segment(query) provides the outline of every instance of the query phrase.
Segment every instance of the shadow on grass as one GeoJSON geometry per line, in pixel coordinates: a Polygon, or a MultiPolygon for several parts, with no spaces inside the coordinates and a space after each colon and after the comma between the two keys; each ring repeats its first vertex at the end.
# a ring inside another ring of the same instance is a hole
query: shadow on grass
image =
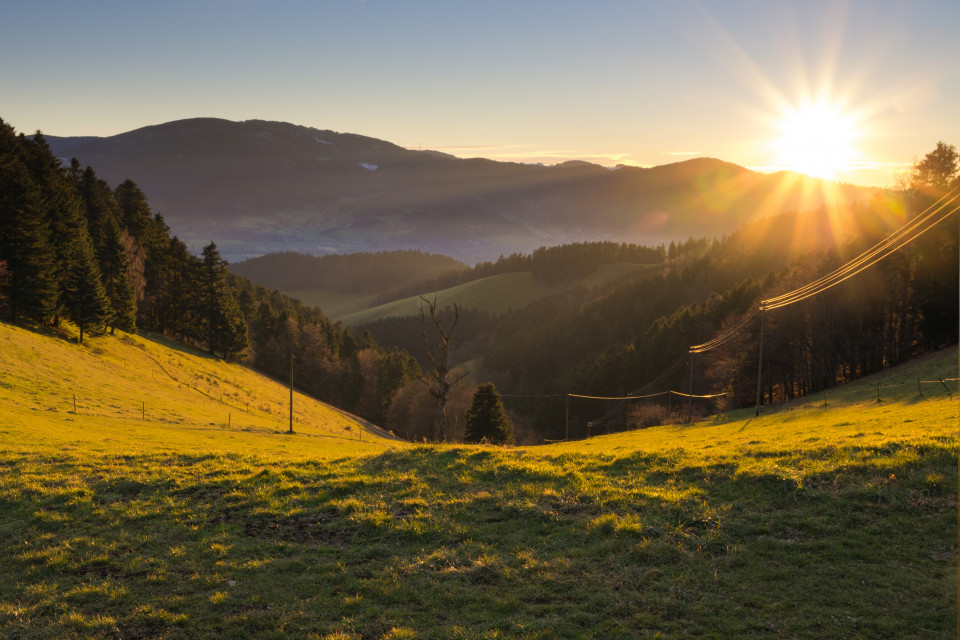
{"type": "Polygon", "coordinates": [[[390,628],[415,628],[432,638],[455,636],[454,623],[469,637],[491,637],[498,630],[541,625],[541,637],[628,638],[638,635],[606,626],[614,619],[626,629],[663,631],[665,637],[907,637],[918,628],[935,638],[952,637],[956,603],[943,587],[955,574],[956,442],[818,449],[816,471],[806,471],[800,454],[734,457],[704,463],[685,453],[545,457],[518,450],[420,447],[351,460],[286,463],[249,456],[179,455],[72,457],[68,454],[0,458],[0,602],[17,602],[22,615],[0,610],[0,620],[13,637],[109,637],[108,630],[70,631],[71,621],[94,621],[106,609],[114,626],[129,635],[151,620],[150,635],[251,637],[251,630],[278,629],[271,637],[302,637],[348,625],[354,637],[386,638],[390,628]]]}

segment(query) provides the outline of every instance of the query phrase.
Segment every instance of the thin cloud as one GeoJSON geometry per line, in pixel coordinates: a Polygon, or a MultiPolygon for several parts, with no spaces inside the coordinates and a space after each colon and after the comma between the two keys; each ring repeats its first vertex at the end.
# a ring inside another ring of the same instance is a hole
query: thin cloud
{"type": "Polygon", "coordinates": [[[510,162],[554,164],[578,160],[608,166],[620,164],[628,164],[636,166],[644,166],[626,153],[602,153],[573,149],[539,149],[530,145],[462,145],[418,146],[407,148],[434,150],[465,158],[482,157],[487,159],[510,162]]]}

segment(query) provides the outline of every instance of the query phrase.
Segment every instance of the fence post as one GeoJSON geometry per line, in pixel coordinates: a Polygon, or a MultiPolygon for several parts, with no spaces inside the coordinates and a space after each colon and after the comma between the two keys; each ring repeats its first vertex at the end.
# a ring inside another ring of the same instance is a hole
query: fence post
{"type": "Polygon", "coordinates": [[[73,397],[73,408],[75,415],[77,412],[77,406],[76,399],[76,395],[74,392],[73,397]]]}
{"type": "Polygon", "coordinates": [[[570,394],[568,393],[565,397],[565,438],[568,442],[570,438],[569,431],[569,406],[570,394]]]}
{"type": "Polygon", "coordinates": [[[878,383],[876,384],[877,388],[877,403],[881,403],[880,390],[880,384],[878,383]]]}
{"type": "Polygon", "coordinates": [[[294,357],[292,353],[289,356],[289,428],[288,433],[292,434],[294,432],[293,427],[293,401],[294,397],[293,378],[293,365],[294,357]]]}
{"type": "Polygon", "coordinates": [[[917,375],[917,379],[918,391],[920,396],[923,397],[922,388],[922,387],[919,374],[917,375]]]}

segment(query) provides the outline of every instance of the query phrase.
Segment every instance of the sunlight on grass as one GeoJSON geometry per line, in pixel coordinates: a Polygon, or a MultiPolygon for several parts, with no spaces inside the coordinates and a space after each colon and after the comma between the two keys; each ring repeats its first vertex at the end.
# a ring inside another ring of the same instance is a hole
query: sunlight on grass
{"type": "Polygon", "coordinates": [[[288,390],[282,385],[241,366],[229,364],[163,338],[128,335],[87,339],[82,346],[0,323],[0,440],[23,451],[49,447],[131,453],[141,451],[244,453],[274,453],[288,457],[352,454],[365,451],[380,451],[393,444],[352,417],[300,394],[295,394],[294,437],[289,436],[288,390]]]}
{"type": "Polygon", "coordinates": [[[955,350],[829,393],[826,411],[821,398],[765,409],[760,419],[741,411],[688,426],[673,425],[542,447],[428,446],[385,440],[365,430],[321,404],[298,399],[305,412],[294,436],[283,434],[283,387],[238,367],[138,336],[98,339],[83,347],[0,325],[0,627],[4,635],[23,639],[113,637],[400,638],[762,638],[954,638],[956,616],[957,402],[948,396],[889,388],[887,400],[876,403],[876,387],[956,369],[955,350]],[[249,400],[259,408],[225,425],[219,390],[237,407],[249,400]],[[143,396],[165,416],[146,420],[136,412],[143,396]],[[78,412],[63,397],[77,392],[78,412]]]}

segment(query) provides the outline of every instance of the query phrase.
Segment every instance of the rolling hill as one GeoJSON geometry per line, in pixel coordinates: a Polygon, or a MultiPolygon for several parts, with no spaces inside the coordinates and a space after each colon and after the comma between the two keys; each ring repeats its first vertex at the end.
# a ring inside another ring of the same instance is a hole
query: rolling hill
{"type": "MultiPolygon", "coordinates": [[[[440,309],[456,304],[461,308],[498,314],[513,309],[521,309],[539,298],[572,287],[591,287],[628,274],[637,272],[648,267],[644,265],[617,263],[602,265],[592,274],[561,285],[550,285],[538,281],[530,271],[508,273],[481,278],[436,292],[424,292],[423,296],[432,299],[435,295],[440,309]]],[[[402,299],[332,317],[348,326],[357,326],[385,318],[419,316],[420,296],[412,296],[402,299]]],[[[294,297],[304,296],[313,301],[322,302],[324,293],[316,291],[304,292],[287,292],[294,297]]]]}
{"type": "Polygon", "coordinates": [[[412,151],[382,140],[277,122],[197,118],[152,126],[105,138],[47,138],[57,156],[95,166],[99,175],[114,185],[131,178],[145,191],[177,235],[195,249],[215,239],[223,255],[231,261],[277,251],[316,253],[414,249],[445,254],[471,263],[567,242],[610,239],[651,245],[692,236],[715,236],[729,233],[747,221],[784,211],[816,209],[827,200],[862,200],[869,191],[853,187],[839,186],[792,174],[762,174],[706,157],[652,168],[617,166],[615,170],[579,161],[548,167],[458,158],[432,152],[412,151]]]}

